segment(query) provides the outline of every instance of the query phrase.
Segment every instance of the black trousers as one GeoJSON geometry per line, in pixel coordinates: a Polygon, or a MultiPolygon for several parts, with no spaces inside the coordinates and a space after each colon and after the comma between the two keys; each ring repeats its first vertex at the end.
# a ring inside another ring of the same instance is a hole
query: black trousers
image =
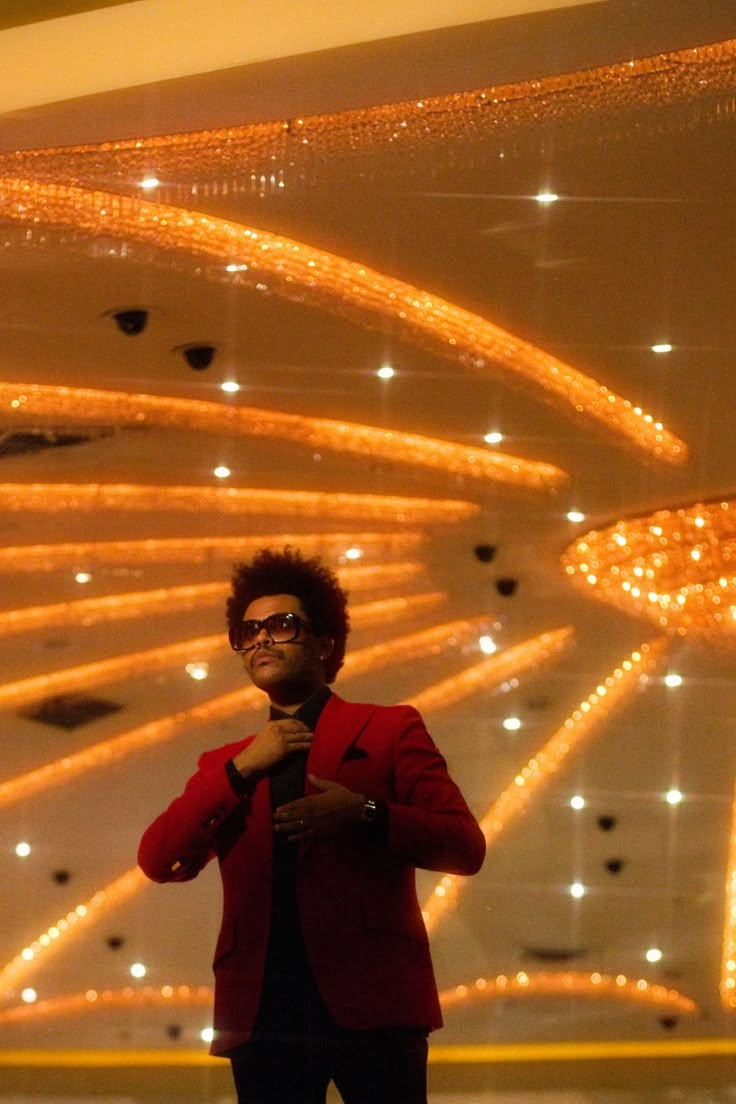
{"type": "Polygon", "coordinates": [[[354,1031],[333,1026],[329,1031],[316,1034],[252,1040],[230,1057],[239,1104],[325,1104],[327,1087],[333,1080],[346,1104],[426,1104],[427,1032],[422,1028],[405,1027],[354,1031]]]}

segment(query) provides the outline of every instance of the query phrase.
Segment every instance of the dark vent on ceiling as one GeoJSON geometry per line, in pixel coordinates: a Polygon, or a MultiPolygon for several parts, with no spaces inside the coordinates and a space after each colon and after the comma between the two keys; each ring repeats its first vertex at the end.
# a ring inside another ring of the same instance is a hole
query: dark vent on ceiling
{"type": "Polygon", "coordinates": [[[58,429],[30,430],[14,432],[7,432],[0,434],[0,458],[8,456],[15,456],[37,452],[47,449],[86,443],[93,440],[110,435],[114,430],[106,428],[83,433],[69,429],[58,429]]]}
{"type": "Polygon", "coordinates": [[[123,709],[123,705],[103,699],[70,694],[56,696],[21,712],[22,717],[67,730],[75,729],[94,720],[123,709]]]}
{"type": "Polygon", "coordinates": [[[549,709],[553,704],[553,699],[547,695],[541,694],[537,696],[528,698],[525,704],[528,709],[538,711],[543,711],[549,709]]]}
{"type": "Polygon", "coordinates": [[[523,958],[527,960],[531,959],[537,961],[547,963],[562,963],[571,962],[585,956],[586,952],[585,948],[527,947],[522,950],[523,958]]]}

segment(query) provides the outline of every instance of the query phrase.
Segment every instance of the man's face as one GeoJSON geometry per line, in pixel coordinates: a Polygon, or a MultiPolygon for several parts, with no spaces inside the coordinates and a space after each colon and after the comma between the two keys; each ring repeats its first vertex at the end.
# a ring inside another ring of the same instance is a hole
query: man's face
{"type": "Polygon", "coordinates": [[[243,620],[263,620],[275,613],[295,613],[304,623],[296,639],[287,643],[277,643],[270,639],[265,629],[260,630],[255,647],[243,655],[243,664],[254,685],[267,693],[273,701],[283,704],[300,704],[325,682],[324,659],[329,655],[331,644],[329,638],[315,636],[308,626],[308,620],[300,600],[292,595],[279,594],[260,597],[249,604],[243,616],[243,620]]]}

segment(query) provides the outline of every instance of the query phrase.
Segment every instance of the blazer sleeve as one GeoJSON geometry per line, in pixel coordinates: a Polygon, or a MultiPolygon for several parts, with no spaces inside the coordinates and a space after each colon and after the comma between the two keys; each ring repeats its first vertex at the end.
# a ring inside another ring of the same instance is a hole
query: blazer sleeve
{"type": "Polygon", "coordinates": [[[182,794],[173,800],[167,809],[145,830],[139,847],[138,861],[143,872],[152,880],[158,882],[186,881],[194,878],[215,854],[215,836],[225,820],[240,807],[249,803],[249,795],[238,795],[231,785],[225,766],[234,748],[205,753],[200,758],[197,771],[188,781],[182,794]]]}
{"type": "Polygon", "coordinates": [[[388,800],[388,848],[394,856],[416,867],[463,875],[472,875],[479,870],[485,857],[486,843],[482,832],[456,784],[450,776],[444,759],[427,731],[420,715],[412,706],[396,707],[400,712],[400,730],[393,744],[395,800],[388,800]]]}

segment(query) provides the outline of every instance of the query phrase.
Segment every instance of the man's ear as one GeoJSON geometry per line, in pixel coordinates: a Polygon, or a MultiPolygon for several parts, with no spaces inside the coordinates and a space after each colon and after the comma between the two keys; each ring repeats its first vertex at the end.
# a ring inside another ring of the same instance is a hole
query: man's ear
{"type": "Polygon", "coordinates": [[[333,652],[335,643],[334,638],[326,636],[319,637],[319,646],[320,660],[326,662],[331,656],[333,652]]]}

